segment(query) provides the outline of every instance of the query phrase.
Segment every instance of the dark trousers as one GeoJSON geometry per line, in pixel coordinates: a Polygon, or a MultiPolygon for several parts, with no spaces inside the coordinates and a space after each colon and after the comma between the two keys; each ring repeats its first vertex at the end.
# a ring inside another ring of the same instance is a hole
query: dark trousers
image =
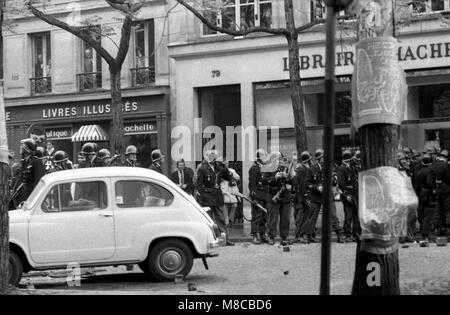
{"type": "Polygon", "coordinates": [[[333,230],[336,234],[340,234],[342,230],[341,226],[340,228],[340,223],[338,218],[337,215],[336,205],[334,201],[332,201],[331,206],[331,212],[332,228],[332,232],[333,230]]]}
{"type": "Polygon", "coordinates": [[[321,203],[313,202],[312,202],[306,207],[306,211],[304,213],[302,220],[300,224],[299,233],[300,236],[307,235],[311,235],[315,233],[315,229],[320,211],[321,207],[321,203]]]}
{"type": "Polygon", "coordinates": [[[279,225],[279,229],[280,237],[283,239],[287,238],[289,233],[290,217],[290,209],[289,204],[281,203],[275,203],[270,200],[267,204],[269,212],[269,232],[268,234],[271,239],[275,238],[277,234],[277,225],[279,225]]]}
{"type": "Polygon", "coordinates": [[[213,206],[209,206],[211,210],[211,211],[210,215],[212,219],[217,225],[222,233],[227,233],[227,225],[225,224],[225,220],[223,212],[220,207],[213,206]]]}
{"type": "MultiPolygon", "coordinates": [[[[252,210],[252,221],[251,223],[253,236],[257,236],[259,233],[260,237],[266,233],[266,227],[268,215],[262,210],[256,206],[252,205],[251,212],[252,210]]],[[[261,206],[267,209],[266,202],[263,200],[256,200],[261,206]]]]}
{"type": "Polygon", "coordinates": [[[296,203],[294,210],[294,216],[296,228],[295,233],[295,237],[298,238],[302,236],[302,226],[303,221],[308,210],[308,208],[304,201],[303,201],[296,203]]]}
{"type": "Polygon", "coordinates": [[[344,227],[343,227],[345,236],[349,236],[353,235],[355,236],[360,234],[361,233],[357,206],[345,200],[342,200],[344,212],[344,227]]]}
{"type": "Polygon", "coordinates": [[[422,205],[418,208],[420,208],[422,213],[422,217],[421,222],[422,220],[421,227],[421,233],[423,237],[428,237],[431,232],[433,232],[433,221],[436,214],[436,208],[433,206],[431,206],[422,205]]]}
{"type": "Polygon", "coordinates": [[[436,226],[439,230],[439,232],[444,233],[442,232],[446,230],[447,220],[447,215],[449,211],[450,201],[450,194],[439,194],[438,197],[438,204],[437,211],[436,226]]]}

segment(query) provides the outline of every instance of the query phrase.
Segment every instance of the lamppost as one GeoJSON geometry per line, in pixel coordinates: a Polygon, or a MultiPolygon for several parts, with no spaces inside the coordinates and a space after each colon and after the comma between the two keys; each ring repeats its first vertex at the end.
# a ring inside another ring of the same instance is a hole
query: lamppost
{"type": "Polygon", "coordinates": [[[322,202],[323,206],[322,227],[321,269],[320,292],[321,295],[330,295],[330,290],[331,249],[331,209],[333,200],[332,185],[332,170],[334,163],[334,131],[335,109],[335,70],[336,48],[336,13],[348,7],[354,0],[326,0],[327,9],[326,26],[326,58],[325,81],[325,99],[324,122],[324,154],[323,191],[322,202]]]}

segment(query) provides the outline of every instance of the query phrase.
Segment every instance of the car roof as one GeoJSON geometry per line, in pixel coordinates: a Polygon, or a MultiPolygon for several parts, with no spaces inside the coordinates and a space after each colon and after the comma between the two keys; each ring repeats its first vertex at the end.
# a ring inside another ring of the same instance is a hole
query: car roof
{"type": "Polygon", "coordinates": [[[155,171],[149,169],[137,167],[94,167],[90,168],[85,168],[69,170],[59,171],[45,175],[42,179],[46,184],[53,182],[63,181],[68,179],[81,180],[92,178],[99,178],[122,177],[140,177],[138,178],[146,177],[150,179],[154,179],[159,180],[165,182],[171,182],[167,177],[155,171]]]}

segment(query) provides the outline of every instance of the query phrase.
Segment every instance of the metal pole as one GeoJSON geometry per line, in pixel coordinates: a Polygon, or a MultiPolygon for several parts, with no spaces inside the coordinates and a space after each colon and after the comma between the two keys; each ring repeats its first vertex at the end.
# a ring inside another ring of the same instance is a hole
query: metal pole
{"type": "Polygon", "coordinates": [[[336,35],[336,9],[334,5],[334,1],[329,1],[327,5],[326,30],[326,55],[325,90],[324,130],[324,168],[323,177],[324,181],[323,186],[323,197],[322,202],[323,206],[322,223],[321,273],[320,288],[320,295],[330,295],[330,290],[331,249],[331,209],[333,200],[332,187],[332,170],[334,163],[334,131],[335,109],[335,47],[336,43],[335,39],[336,35]]]}

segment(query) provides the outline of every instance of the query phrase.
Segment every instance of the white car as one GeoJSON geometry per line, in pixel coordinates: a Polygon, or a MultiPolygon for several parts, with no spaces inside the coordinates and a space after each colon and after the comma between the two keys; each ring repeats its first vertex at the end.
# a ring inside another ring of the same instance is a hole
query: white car
{"type": "Polygon", "coordinates": [[[75,264],[81,267],[110,266],[138,264],[142,270],[158,281],[172,281],[176,275],[187,275],[191,270],[194,258],[202,258],[207,269],[206,258],[218,256],[212,250],[222,244],[224,238],[205,210],[193,198],[164,176],[149,169],[121,167],[108,167],[106,168],[89,168],[57,172],[44,176],[28,199],[18,210],[10,211],[10,283],[16,285],[20,282],[23,272],[35,270],[64,269],[75,264]]]}

